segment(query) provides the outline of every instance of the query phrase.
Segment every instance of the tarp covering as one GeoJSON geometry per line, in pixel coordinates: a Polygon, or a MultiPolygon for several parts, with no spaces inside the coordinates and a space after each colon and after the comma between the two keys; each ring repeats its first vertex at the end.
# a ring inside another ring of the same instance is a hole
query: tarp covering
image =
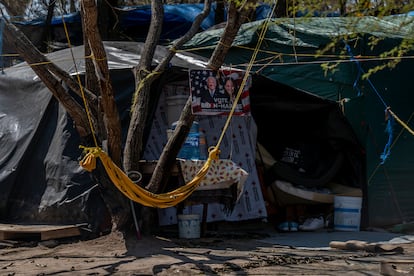
{"type": "MultiPolygon", "coordinates": [[[[330,73],[326,74],[321,68],[322,63],[328,61],[334,62],[339,60],[338,53],[349,54],[344,49],[343,39],[339,40],[334,52],[330,51],[328,54],[317,56],[317,51],[332,42],[333,38],[350,37],[348,42],[353,48],[355,56],[362,55],[362,57],[378,57],[378,53],[382,50],[394,47],[398,41],[405,37],[413,37],[414,27],[413,16],[399,15],[381,18],[367,17],[355,18],[351,17],[305,18],[281,18],[271,20],[269,24],[253,67],[252,72],[258,71],[262,75],[274,80],[318,95],[334,101],[338,100],[338,90],[342,93],[351,93],[343,97],[354,96],[353,84],[358,73],[355,64],[348,59],[343,59],[335,74],[330,73]],[[380,42],[381,47],[375,47],[373,51],[368,43],[371,35],[385,40],[380,42]]],[[[239,31],[237,36],[232,45],[231,53],[226,58],[225,63],[241,69],[245,68],[257,45],[259,35],[267,20],[259,20],[254,22],[244,24],[239,31]]],[[[196,48],[196,52],[202,55],[209,56],[212,50],[218,44],[223,28],[199,33],[184,46],[188,49],[196,48]]]]}
{"type": "MultiPolygon", "coordinates": [[[[385,109],[389,106],[404,122],[411,126],[414,96],[410,93],[412,85],[413,49],[408,53],[394,69],[386,68],[370,76],[368,80],[361,78],[362,74],[375,66],[382,65],[393,59],[381,59],[381,53],[388,51],[399,45],[404,38],[412,38],[414,34],[414,18],[409,14],[380,17],[346,17],[275,19],[271,20],[251,71],[277,82],[302,90],[342,105],[345,115],[365,149],[365,178],[362,184],[367,190],[365,203],[368,207],[369,226],[386,226],[414,220],[414,206],[411,202],[414,195],[412,186],[414,157],[409,153],[414,151],[414,137],[399,124],[394,124],[393,128],[394,138],[390,144],[390,154],[383,165],[381,157],[389,137],[386,131],[385,109]],[[320,64],[328,62],[339,62],[337,70],[325,72],[320,64]],[[335,49],[319,56],[317,52],[332,42],[336,38],[335,49]]],[[[258,42],[259,35],[264,26],[265,20],[243,24],[226,59],[226,63],[238,69],[245,69],[258,42]]],[[[209,57],[213,49],[218,42],[223,29],[216,29],[197,34],[186,46],[188,50],[194,48],[196,53],[209,57]]],[[[273,120],[266,129],[261,128],[264,136],[271,135],[270,129],[285,132],[285,125],[273,120]]],[[[290,106],[293,111],[297,107],[294,101],[290,106]]],[[[289,117],[283,117],[283,122],[289,121],[289,117]]]]}
{"type": "MultiPolygon", "coordinates": [[[[197,4],[164,4],[164,15],[162,32],[160,37],[161,41],[170,41],[184,35],[190,28],[195,19],[204,9],[204,4],[197,4]]],[[[142,5],[140,6],[127,6],[114,10],[117,14],[117,20],[112,27],[117,28],[124,38],[128,36],[128,40],[137,41],[144,41],[147,35],[151,19],[151,5],[142,5]]],[[[66,43],[66,38],[63,31],[63,22],[67,25],[70,37],[73,45],[79,45],[82,41],[81,17],[79,12],[70,13],[70,14],[55,16],[51,22],[53,36],[50,40],[66,43]]],[[[22,21],[18,18],[14,23],[26,31],[27,35],[34,41],[39,41],[42,34],[42,29],[45,25],[45,18],[36,18],[32,20],[22,21]],[[37,32],[32,31],[37,29],[37,32]]],[[[200,30],[206,30],[217,24],[215,16],[216,12],[216,3],[213,3],[211,10],[206,19],[201,23],[200,30]]],[[[260,20],[267,17],[271,9],[269,5],[265,4],[261,4],[256,7],[255,19],[260,20]]],[[[227,17],[227,9],[224,12],[224,22],[227,17]]]]}
{"type": "MultiPolygon", "coordinates": [[[[22,63],[4,70],[4,74],[0,75],[0,220],[14,222],[68,224],[73,223],[84,223],[95,233],[110,229],[107,210],[100,194],[100,188],[96,180],[79,166],[78,160],[81,155],[80,141],[71,121],[63,107],[53,98],[50,92],[26,63],[22,63]]],[[[135,89],[135,82],[131,68],[137,64],[143,43],[123,42],[105,42],[106,48],[115,93],[124,126],[128,123],[128,118],[131,96],[135,89]]],[[[74,56],[80,73],[84,71],[84,46],[79,46],[49,54],[48,58],[69,73],[76,73],[71,52],[74,56]]],[[[176,70],[186,76],[188,68],[204,68],[206,60],[195,55],[181,53],[171,60],[171,70],[176,70]]],[[[155,54],[154,65],[167,55],[165,47],[158,47],[155,54]]]]}

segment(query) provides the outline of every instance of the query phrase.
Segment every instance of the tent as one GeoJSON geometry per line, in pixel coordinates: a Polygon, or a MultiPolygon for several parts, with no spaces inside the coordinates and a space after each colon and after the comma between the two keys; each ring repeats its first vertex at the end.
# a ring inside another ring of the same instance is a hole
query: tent
{"type": "MultiPolygon", "coordinates": [[[[85,233],[97,234],[111,230],[109,214],[101,196],[102,190],[97,179],[80,167],[78,162],[81,155],[80,140],[67,113],[26,63],[21,63],[4,70],[0,77],[0,216],[1,222],[39,224],[81,224],[86,229],[85,233]]],[[[249,173],[241,198],[231,214],[224,212],[219,204],[213,204],[209,210],[209,220],[228,220],[235,221],[262,218],[267,216],[254,161],[256,127],[250,116],[234,118],[233,132],[227,133],[221,148],[223,159],[229,156],[249,173]],[[234,152],[232,144],[236,144],[237,148],[234,152]]],[[[152,124],[147,126],[146,136],[147,143],[144,154],[145,160],[157,160],[166,141],[168,124],[165,107],[165,91],[188,92],[188,69],[205,69],[208,59],[189,53],[180,52],[172,59],[171,65],[160,79],[152,85],[152,124]]],[[[105,42],[105,46],[115,95],[121,117],[124,134],[129,121],[130,96],[136,91],[132,68],[138,63],[143,44],[138,42],[105,42]]],[[[84,72],[84,46],[78,46],[48,54],[48,58],[69,73],[84,72]],[[71,51],[77,63],[74,67],[71,51]]],[[[225,122],[225,117],[199,118],[200,126],[208,131],[206,136],[209,145],[213,145],[225,122]]],[[[176,210],[163,208],[160,212],[160,224],[176,224],[176,210]]],[[[158,46],[155,55],[154,66],[167,55],[166,47],[158,46]]],[[[201,208],[194,205],[193,212],[201,208]]]]}
{"type": "MultiPolygon", "coordinates": [[[[268,25],[256,59],[252,68],[252,73],[265,79],[258,90],[252,88],[251,95],[253,116],[261,119],[268,118],[264,127],[258,126],[258,141],[268,147],[271,154],[278,156],[278,146],[285,146],[295,138],[320,130],[320,124],[326,124],[327,112],[320,113],[321,108],[315,108],[315,97],[319,98],[319,102],[330,103],[343,112],[362,149],[359,153],[358,162],[353,162],[359,172],[354,180],[356,186],[361,186],[364,191],[364,202],[365,226],[382,227],[409,222],[414,219],[414,208],[411,202],[414,195],[412,184],[414,174],[412,167],[414,160],[410,153],[414,148],[414,138],[407,129],[411,126],[413,94],[409,92],[411,87],[412,49],[400,61],[395,68],[386,67],[365,79],[361,78],[368,70],[394,59],[392,54],[388,58],[381,58],[381,53],[388,51],[399,45],[404,38],[413,37],[414,23],[411,14],[379,18],[373,17],[334,17],[320,18],[310,17],[283,19],[272,19],[268,25]],[[406,124],[407,128],[395,121],[386,120],[385,110],[389,107],[406,124]],[[334,71],[325,71],[321,65],[328,62],[338,65],[334,71]],[[324,53],[319,52],[334,42],[334,49],[324,53]],[[281,84],[280,88],[276,89],[269,85],[273,82],[281,84]],[[288,94],[280,95],[281,91],[292,90],[288,94]]],[[[266,19],[243,25],[232,46],[225,62],[235,68],[242,69],[246,68],[258,43],[261,31],[265,28],[266,19]]],[[[208,57],[217,43],[223,29],[200,32],[186,46],[186,50],[197,49],[193,52],[208,57]]],[[[341,140],[352,136],[343,136],[344,122],[331,125],[330,134],[341,140]]],[[[308,146],[316,142],[310,138],[323,137],[321,133],[317,133],[308,139],[304,138],[308,146]]]]}
{"type": "MultiPolygon", "coordinates": [[[[0,219],[4,222],[16,222],[54,224],[83,224],[93,233],[99,233],[110,229],[107,210],[101,198],[97,180],[81,168],[78,163],[81,153],[79,136],[74,129],[71,120],[64,109],[53,97],[46,87],[26,63],[21,63],[4,70],[0,77],[0,189],[0,219]]],[[[129,42],[107,42],[105,45],[118,106],[124,127],[127,125],[131,96],[135,89],[132,67],[136,65],[140,58],[139,54],[142,44],[129,42]]],[[[78,46],[49,54],[48,58],[69,73],[75,73],[75,69],[84,72],[84,46],[78,46]],[[77,63],[75,67],[72,59],[71,50],[77,63]]],[[[203,68],[207,62],[201,57],[189,54],[182,54],[172,59],[170,77],[174,80],[174,73],[187,75],[187,68],[203,68]]],[[[160,61],[167,53],[165,48],[159,47],[156,52],[154,62],[160,61]]]]}

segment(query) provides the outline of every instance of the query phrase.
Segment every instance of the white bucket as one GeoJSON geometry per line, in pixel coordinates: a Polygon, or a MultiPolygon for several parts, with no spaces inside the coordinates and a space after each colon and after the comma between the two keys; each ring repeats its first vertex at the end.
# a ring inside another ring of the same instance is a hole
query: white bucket
{"type": "Polygon", "coordinates": [[[361,212],[362,202],[362,197],[340,196],[334,196],[334,230],[345,231],[359,231],[360,229],[361,212]]]}
{"type": "Polygon", "coordinates": [[[178,215],[178,220],[179,238],[184,238],[189,239],[196,238],[200,238],[200,216],[197,214],[189,214],[185,215],[178,215]]]}
{"type": "Polygon", "coordinates": [[[167,96],[166,99],[166,107],[167,109],[166,113],[167,117],[168,125],[171,126],[173,122],[178,121],[184,107],[189,97],[188,95],[175,95],[171,96],[167,96]]]}

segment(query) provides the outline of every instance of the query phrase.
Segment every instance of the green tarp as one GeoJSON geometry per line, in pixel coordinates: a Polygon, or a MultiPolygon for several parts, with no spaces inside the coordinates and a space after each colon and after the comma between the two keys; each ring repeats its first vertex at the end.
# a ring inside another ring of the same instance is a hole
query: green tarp
{"type": "MultiPolygon", "coordinates": [[[[414,206],[411,201],[414,196],[414,137],[401,124],[395,123],[393,127],[393,137],[389,142],[389,135],[386,131],[387,124],[385,111],[388,106],[403,121],[410,127],[414,108],[414,101],[412,69],[414,62],[412,58],[413,48],[398,64],[395,68],[385,68],[366,79],[362,79],[362,74],[372,68],[387,63],[390,59],[381,59],[382,53],[389,51],[400,44],[403,39],[414,39],[414,16],[397,15],[382,18],[370,17],[346,17],[274,19],[269,23],[251,72],[268,78],[272,80],[307,92],[334,102],[343,103],[344,113],[365,150],[366,165],[364,183],[358,183],[366,188],[366,200],[369,226],[389,226],[414,220],[414,206]],[[328,61],[332,64],[339,63],[334,71],[325,72],[321,66],[328,61]],[[382,164],[381,155],[388,142],[391,147],[389,155],[382,164]],[[335,48],[321,55],[317,55],[318,51],[335,42],[335,48]]],[[[226,65],[240,69],[246,69],[254,51],[258,44],[260,34],[267,21],[263,20],[244,24],[238,34],[225,61],[226,65]]],[[[219,41],[223,28],[200,33],[184,46],[193,51],[208,58],[219,41]]],[[[268,131],[273,127],[277,129],[277,120],[268,131]]]]}

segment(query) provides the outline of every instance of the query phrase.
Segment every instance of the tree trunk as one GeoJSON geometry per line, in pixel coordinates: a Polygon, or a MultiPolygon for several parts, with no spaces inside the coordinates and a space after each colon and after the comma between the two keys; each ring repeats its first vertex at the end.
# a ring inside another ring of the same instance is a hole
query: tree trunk
{"type": "MultiPolygon", "coordinates": [[[[141,156],[143,144],[142,138],[147,117],[150,87],[154,80],[160,77],[175,54],[176,49],[178,49],[196,34],[203,20],[208,16],[211,6],[211,0],[206,0],[204,9],[202,13],[196,17],[189,31],[172,46],[169,53],[154,70],[150,73],[152,59],[161,30],[163,17],[163,7],[160,1],[154,1],[152,8],[152,19],[149,33],[143,50],[141,54],[142,58],[136,72],[136,84],[137,90],[134,98],[133,109],[126,145],[124,152],[124,167],[125,171],[138,170],[138,162],[141,156]]],[[[161,183],[166,183],[180,148],[188,133],[194,117],[191,112],[191,108],[188,108],[185,117],[186,119],[178,125],[175,133],[164,149],[162,154],[149,183],[146,188],[152,192],[156,193],[160,191],[161,183]]],[[[154,209],[143,206],[141,210],[141,217],[144,225],[143,232],[145,234],[152,232],[151,228],[154,224],[154,209]]]]}
{"type": "Polygon", "coordinates": [[[221,67],[228,52],[242,24],[245,23],[251,14],[252,10],[254,10],[256,6],[256,0],[246,0],[242,6],[239,6],[239,2],[233,1],[229,1],[229,6],[227,22],[224,31],[218,44],[209,60],[208,67],[213,70],[217,70],[221,67]]]}
{"type": "Polygon", "coordinates": [[[95,73],[97,75],[102,103],[103,115],[105,129],[108,134],[108,152],[113,162],[119,166],[121,166],[121,127],[118,110],[115,101],[106,57],[106,53],[99,34],[97,24],[97,8],[94,0],[82,0],[82,6],[84,11],[83,26],[85,27],[84,31],[88,40],[86,42],[90,47],[94,63],[95,73]]]}
{"type": "MultiPolygon", "coordinates": [[[[114,96],[104,47],[98,31],[97,22],[97,8],[94,0],[82,0],[83,24],[86,41],[85,51],[90,51],[93,58],[93,64],[87,63],[87,70],[94,69],[95,75],[88,71],[89,81],[89,85],[97,89],[96,93],[100,96],[101,103],[98,108],[98,121],[103,121],[104,129],[100,129],[101,137],[108,137],[107,147],[105,144],[101,145],[105,151],[109,153],[113,162],[121,167],[121,127],[119,115],[114,96]],[[102,112],[99,111],[102,106],[102,112]],[[92,82],[97,80],[97,83],[92,82]]],[[[101,193],[110,213],[114,230],[123,230],[130,216],[130,208],[128,203],[128,199],[123,196],[109,180],[103,167],[98,165],[96,172],[99,182],[104,188],[101,193]]]]}
{"type": "Polygon", "coordinates": [[[279,18],[280,17],[288,17],[289,15],[289,13],[287,5],[286,0],[278,0],[276,4],[275,12],[275,16],[279,18]]]}
{"type": "Polygon", "coordinates": [[[51,32],[52,34],[51,22],[53,17],[54,11],[56,5],[56,1],[52,0],[54,1],[49,1],[49,3],[47,11],[47,16],[45,22],[45,26],[43,29],[40,48],[38,49],[42,52],[48,52],[49,48],[49,43],[51,42],[52,38],[51,32]]]}

